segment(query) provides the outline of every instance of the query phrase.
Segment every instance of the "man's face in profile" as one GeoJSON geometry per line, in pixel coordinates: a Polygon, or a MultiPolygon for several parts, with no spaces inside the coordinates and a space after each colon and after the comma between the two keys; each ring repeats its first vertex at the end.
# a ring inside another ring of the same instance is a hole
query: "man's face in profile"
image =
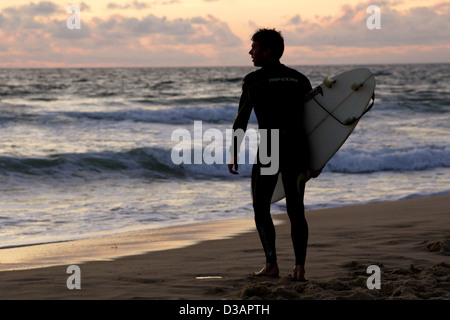
{"type": "Polygon", "coordinates": [[[257,41],[253,41],[252,44],[251,49],[249,52],[250,56],[251,55],[254,66],[259,66],[257,67],[263,66],[263,65],[271,60],[270,54],[270,50],[269,49],[263,50],[261,50],[260,43],[257,41]]]}

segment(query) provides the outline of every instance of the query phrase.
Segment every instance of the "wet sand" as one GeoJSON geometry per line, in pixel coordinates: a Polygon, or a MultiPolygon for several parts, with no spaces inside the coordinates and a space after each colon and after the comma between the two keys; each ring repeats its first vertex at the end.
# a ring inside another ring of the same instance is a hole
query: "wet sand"
{"type": "Polygon", "coordinates": [[[123,299],[206,300],[237,299],[335,300],[388,299],[411,300],[450,299],[450,195],[308,211],[309,241],[306,265],[306,275],[309,281],[305,283],[292,281],[293,251],[290,239],[290,225],[286,214],[276,215],[277,244],[280,278],[253,278],[248,275],[264,265],[264,255],[251,218],[238,219],[135,232],[113,236],[0,250],[0,299],[46,300],[51,299],[123,299]],[[69,290],[67,267],[73,263],[81,267],[80,289],[69,290]],[[373,275],[366,270],[371,265],[378,266],[380,271],[380,289],[369,289],[366,282],[373,275]]]}

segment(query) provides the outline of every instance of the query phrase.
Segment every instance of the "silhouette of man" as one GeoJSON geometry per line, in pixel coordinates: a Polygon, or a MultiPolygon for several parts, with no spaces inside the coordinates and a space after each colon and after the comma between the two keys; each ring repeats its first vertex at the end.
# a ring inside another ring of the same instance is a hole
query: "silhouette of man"
{"type": "MultiPolygon", "coordinates": [[[[256,276],[279,276],[275,243],[275,229],[270,212],[270,201],[280,173],[285,191],[287,212],[291,223],[291,235],[295,255],[294,280],[305,281],[305,264],[308,235],[308,227],[304,211],[304,194],[309,157],[307,138],[301,121],[306,94],[312,90],[310,82],[303,74],[280,63],[284,50],[284,40],[281,33],[273,29],[260,29],[251,37],[252,43],[250,53],[254,65],[262,68],[249,74],[244,78],[238,112],[233,125],[234,133],[238,129],[246,130],[251,111],[254,110],[258,123],[259,130],[264,129],[268,131],[278,129],[278,141],[261,140],[260,144],[267,143],[268,151],[278,142],[278,155],[279,167],[276,174],[263,174],[261,169],[268,166],[259,160],[259,149],[257,159],[252,169],[252,177],[253,203],[255,222],[266,257],[266,265],[258,272],[252,274],[256,276]]],[[[237,154],[243,138],[235,134],[230,150],[232,162],[228,164],[229,173],[238,174],[238,163],[237,154]]],[[[317,177],[321,172],[313,172],[312,176],[317,177]]],[[[268,137],[273,136],[267,132],[268,137]]]]}

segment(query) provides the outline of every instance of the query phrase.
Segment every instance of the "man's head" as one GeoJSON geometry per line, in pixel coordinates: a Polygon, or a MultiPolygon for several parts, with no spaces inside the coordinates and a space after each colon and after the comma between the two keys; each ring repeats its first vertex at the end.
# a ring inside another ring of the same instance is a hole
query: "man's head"
{"type": "Polygon", "coordinates": [[[282,34],[274,29],[260,29],[252,36],[251,40],[253,41],[252,48],[249,53],[252,57],[255,66],[263,66],[263,65],[273,61],[278,61],[282,57],[284,50],[284,40],[282,34]]]}

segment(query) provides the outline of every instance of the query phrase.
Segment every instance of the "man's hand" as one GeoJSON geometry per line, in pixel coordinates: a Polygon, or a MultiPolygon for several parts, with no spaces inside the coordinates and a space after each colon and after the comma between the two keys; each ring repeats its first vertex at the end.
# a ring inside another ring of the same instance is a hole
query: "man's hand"
{"type": "Polygon", "coordinates": [[[239,174],[238,171],[238,161],[237,157],[234,157],[234,159],[232,163],[228,164],[228,169],[230,173],[235,175],[239,174]],[[233,168],[234,166],[235,170],[233,168]]]}
{"type": "Polygon", "coordinates": [[[321,174],[322,170],[321,168],[320,170],[316,170],[312,171],[312,169],[310,172],[311,178],[316,178],[321,174]]]}

